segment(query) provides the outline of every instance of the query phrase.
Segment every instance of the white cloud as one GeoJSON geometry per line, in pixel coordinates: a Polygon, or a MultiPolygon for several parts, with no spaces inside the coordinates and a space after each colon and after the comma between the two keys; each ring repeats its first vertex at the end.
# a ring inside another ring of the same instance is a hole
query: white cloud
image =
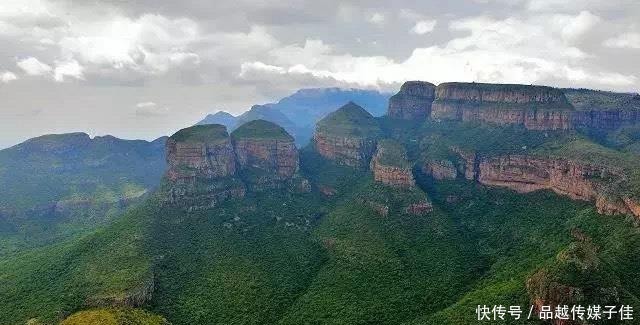
{"type": "Polygon", "coordinates": [[[75,60],[68,61],[56,61],[56,66],[54,72],[54,80],[58,82],[63,82],[66,77],[71,77],[77,79],[83,79],[83,74],[84,68],[75,60]]]}
{"type": "Polygon", "coordinates": [[[384,24],[386,19],[384,15],[384,14],[378,12],[371,14],[371,15],[368,20],[369,22],[373,24],[380,25],[384,24]]]}
{"type": "MultiPolygon", "coordinates": [[[[170,19],[163,16],[146,14],[134,19],[121,16],[115,16],[103,21],[83,23],[72,29],[71,33],[60,40],[59,45],[64,56],[77,59],[85,63],[118,70],[126,68],[149,73],[164,73],[172,66],[182,64],[189,58],[198,57],[195,53],[186,50],[191,43],[199,39],[199,33],[197,25],[194,21],[184,18],[170,19]]],[[[200,62],[198,58],[189,62],[200,62]]]]}
{"type": "Polygon", "coordinates": [[[562,38],[566,41],[570,42],[578,39],[586,34],[599,24],[601,22],[601,18],[595,15],[588,11],[582,11],[576,16],[566,16],[559,18],[561,20],[561,24],[563,24],[562,31],[562,38]]]}
{"type": "Polygon", "coordinates": [[[433,31],[438,21],[434,20],[421,20],[416,23],[411,30],[411,32],[415,34],[422,35],[429,33],[433,31]]]}
{"type": "Polygon", "coordinates": [[[0,81],[4,83],[8,83],[12,81],[17,80],[18,78],[13,72],[9,71],[5,71],[1,73],[0,74],[0,81]]]}
{"type": "Polygon", "coordinates": [[[37,58],[33,57],[28,57],[17,62],[17,66],[21,69],[28,75],[34,76],[38,76],[50,73],[52,70],[51,66],[41,62],[37,58]]]}
{"type": "Polygon", "coordinates": [[[160,106],[154,102],[141,102],[136,104],[136,108],[135,112],[137,116],[144,117],[151,117],[164,116],[169,114],[169,108],[160,106]]]}
{"type": "Polygon", "coordinates": [[[619,48],[640,49],[640,33],[634,33],[630,32],[628,33],[624,33],[616,37],[605,40],[603,44],[605,47],[614,48],[619,48]]]}
{"type": "Polygon", "coordinates": [[[380,87],[412,79],[432,81],[438,83],[446,81],[467,81],[521,83],[545,83],[550,80],[573,86],[597,86],[611,88],[628,88],[638,84],[638,76],[607,71],[590,65],[587,59],[591,57],[567,40],[578,38],[592,28],[597,19],[585,12],[574,15],[543,15],[525,19],[511,18],[500,20],[484,17],[479,17],[454,21],[448,26],[452,31],[466,35],[450,40],[447,44],[416,49],[406,60],[398,62],[384,56],[356,56],[336,53],[333,47],[319,40],[309,40],[302,46],[294,44],[270,50],[266,60],[257,60],[243,65],[241,76],[247,78],[272,74],[293,76],[303,73],[319,78],[331,78],[337,81],[368,87],[380,87]]]}

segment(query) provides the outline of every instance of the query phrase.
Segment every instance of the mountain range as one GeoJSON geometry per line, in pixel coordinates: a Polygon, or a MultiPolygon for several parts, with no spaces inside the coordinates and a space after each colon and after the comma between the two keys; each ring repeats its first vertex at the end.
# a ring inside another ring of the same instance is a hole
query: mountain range
{"type": "Polygon", "coordinates": [[[381,116],[385,114],[388,99],[391,95],[372,90],[329,88],[314,88],[310,89],[302,89],[289,96],[283,98],[277,102],[263,105],[254,105],[251,109],[236,117],[223,111],[208,115],[196,125],[209,124],[221,124],[232,130],[241,125],[252,120],[261,119],[273,122],[283,127],[295,137],[297,146],[303,146],[309,143],[316,122],[345,103],[351,101],[357,102],[365,107],[374,116],[381,116]]]}
{"type": "MultiPolygon", "coordinates": [[[[243,123],[224,114],[179,131],[169,137],[150,142],[131,142],[109,138],[90,138],[83,134],[45,136],[0,152],[0,180],[4,186],[3,210],[10,211],[10,221],[34,206],[78,197],[94,202],[139,197],[104,221],[39,245],[12,249],[0,261],[0,324],[95,324],[107,319],[113,324],[468,324],[477,323],[478,306],[519,306],[535,318],[544,306],[628,305],[640,309],[640,164],[639,155],[640,95],[524,85],[409,81],[388,100],[386,114],[377,117],[355,97],[319,114],[308,144],[302,147],[290,128],[303,126],[303,117],[295,118],[295,104],[283,104],[276,114],[295,122],[291,127],[265,118],[273,106],[257,106],[243,123]]],[[[505,315],[505,324],[529,324],[524,314],[520,320],[505,315]]],[[[83,215],[101,218],[102,212],[83,215]]],[[[559,320],[553,324],[573,324],[559,320]]]]}

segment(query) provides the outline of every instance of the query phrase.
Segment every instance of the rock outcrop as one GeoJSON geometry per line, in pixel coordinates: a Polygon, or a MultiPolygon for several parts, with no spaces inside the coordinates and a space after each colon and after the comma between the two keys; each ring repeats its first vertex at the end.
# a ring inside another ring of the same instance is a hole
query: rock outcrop
{"type": "Polygon", "coordinates": [[[313,139],[315,148],[318,153],[326,159],[331,160],[340,165],[362,168],[368,167],[370,160],[375,152],[377,141],[382,133],[374,117],[361,107],[352,102],[350,102],[318,122],[313,139]]]}
{"type": "Polygon", "coordinates": [[[436,86],[428,82],[420,81],[409,81],[402,84],[400,91],[389,99],[388,116],[394,118],[417,121],[424,121],[430,116],[432,103],[435,97],[435,92],[436,86]]]}
{"type": "Polygon", "coordinates": [[[411,187],[415,186],[415,181],[412,172],[411,165],[408,160],[406,151],[402,145],[394,140],[384,139],[379,141],[375,155],[371,161],[370,167],[374,175],[374,180],[390,186],[403,187],[411,187]]]}
{"type": "Polygon", "coordinates": [[[192,180],[195,178],[206,179],[212,179],[225,177],[235,175],[237,168],[235,155],[231,140],[224,126],[215,124],[211,125],[201,125],[188,128],[179,131],[168,139],[166,144],[168,169],[167,176],[171,181],[192,180]]]}
{"type": "MultiPolygon", "coordinates": [[[[299,158],[297,149],[294,142],[294,138],[285,131],[285,129],[271,122],[263,120],[255,120],[242,125],[231,134],[233,145],[243,180],[254,190],[263,190],[283,187],[291,185],[288,181],[299,178],[297,174],[299,169],[299,158]]],[[[298,185],[305,187],[303,183],[298,185]]]]}
{"type": "Polygon", "coordinates": [[[273,123],[262,120],[254,120],[243,125],[232,133],[233,145],[240,168],[256,168],[261,169],[280,178],[292,178],[299,168],[299,161],[298,152],[293,139],[283,128],[273,123]]]}
{"type": "Polygon", "coordinates": [[[459,166],[466,179],[475,180],[485,185],[505,187],[521,193],[525,193],[545,189],[564,195],[576,200],[588,201],[594,203],[599,213],[608,215],[617,213],[631,215],[640,218],[640,206],[637,201],[618,189],[627,181],[627,175],[621,170],[610,167],[572,160],[554,157],[531,156],[523,155],[508,155],[496,157],[479,157],[474,153],[466,152],[457,148],[451,148],[462,157],[459,166]]]}
{"type": "Polygon", "coordinates": [[[573,125],[577,128],[585,128],[607,130],[611,130],[616,129],[625,124],[636,124],[640,122],[640,97],[638,94],[626,93],[618,93],[585,89],[563,89],[563,91],[570,102],[577,111],[573,113],[572,120],[573,125]]]}
{"type": "Polygon", "coordinates": [[[447,160],[431,160],[426,162],[422,169],[423,173],[432,177],[437,180],[451,179],[455,179],[458,174],[456,167],[451,161],[447,160]]]}
{"type": "Polygon", "coordinates": [[[566,98],[561,90],[555,88],[540,86],[470,83],[444,83],[437,86],[436,91],[436,98],[432,105],[431,117],[436,120],[447,119],[465,121],[479,121],[502,125],[510,124],[521,125],[528,129],[537,130],[564,130],[572,128],[572,115],[573,108],[566,98]]]}
{"type": "Polygon", "coordinates": [[[235,176],[238,169],[234,150],[225,126],[213,124],[211,125],[199,125],[180,130],[167,140],[167,158],[168,168],[166,175],[169,185],[166,199],[169,204],[186,208],[190,210],[212,207],[227,199],[245,197],[245,186],[235,176]]]}
{"type": "Polygon", "coordinates": [[[299,159],[293,138],[281,127],[273,123],[262,120],[255,120],[240,126],[230,137],[225,126],[215,124],[207,125],[198,125],[178,131],[167,142],[167,161],[169,167],[166,174],[168,188],[166,198],[168,204],[193,210],[213,207],[225,200],[244,197],[247,190],[264,190],[278,188],[289,188],[301,191],[308,191],[309,182],[298,176],[299,159]]]}

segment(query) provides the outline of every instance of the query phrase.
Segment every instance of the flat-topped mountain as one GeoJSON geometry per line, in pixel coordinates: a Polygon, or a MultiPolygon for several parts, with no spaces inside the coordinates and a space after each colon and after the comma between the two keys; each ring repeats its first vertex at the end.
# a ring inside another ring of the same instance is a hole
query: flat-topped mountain
{"type": "Polygon", "coordinates": [[[336,161],[337,163],[350,166],[367,167],[376,147],[377,139],[383,134],[377,122],[371,114],[353,102],[348,103],[326,117],[317,124],[314,136],[314,142],[316,150],[325,158],[336,161]]]}
{"type": "Polygon", "coordinates": [[[635,124],[640,122],[640,95],[629,93],[619,93],[582,89],[562,89],[544,86],[508,84],[468,83],[455,82],[443,83],[435,87],[435,94],[431,96],[431,84],[423,82],[411,81],[404,84],[399,93],[390,100],[388,116],[413,120],[422,120],[426,119],[441,120],[476,121],[498,125],[519,125],[532,130],[568,130],[578,128],[586,128],[598,130],[612,130],[626,124],[635,124]]]}
{"type": "Polygon", "coordinates": [[[445,100],[462,101],[484,103],[491,103],[495,102],[517,104],[530,104],[549,105],[548,108],[569,108],[570,106],[562,90],[552,87],[515,84],[503,84],[471,83],[452,82],[439,84],[436,89],[436,100],[445,100]]]}
{"type": "Polygon", "coordinates": [[[244,197],[247,190],[264,190],[285,187],[294,187],[293,181],[303,182],[297,176],[299,165],[298,152],[292,136],[283,128],[271,122],[263,120],[254,120],[242,125],[229,135],[225,126],[215,124],[194,126],[178,131],[167,140],[167,160],[169,168],[166,173],[167,183],[167,202],[172,205],[180,206],[192,210],[215,206],[228,199],[244,197]]]}
{"type": "Polygon", "coordinates": [[[402,84],[400,91],[389,99],[388,114],[390,117],[417,121],[422,121],[431,115],[431,109],[432,103],[435,98],[435,92],[436,86],[428,82],[418,81],[409,81],[402,84]]]}
{"type": "Polygon", "coordinates": [[[267,173],[276,178],[283,179],[288,179],[292,177],[297,173],[299,166],[299,161],[298,152],[294,142],[294,138],[283,128],[271,122],[260,120],[254,120],[243,125],[233,131],[231,135],[238,162],[241,168],[255,168],[267,173]]]}

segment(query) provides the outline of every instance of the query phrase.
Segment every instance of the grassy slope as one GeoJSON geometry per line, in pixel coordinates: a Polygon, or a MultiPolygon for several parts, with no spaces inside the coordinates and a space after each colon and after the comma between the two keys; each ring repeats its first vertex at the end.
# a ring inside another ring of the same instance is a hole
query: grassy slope
{"type": "Polygon", "coordinates": [[[44,321],[50,321],[69,314],[84,306],[85,301],[92,298],[119,297],[137,288],[151,276],[152,257],[145,248],[145,239],[150,236],[148,232],[150,217],[158,213],[157,203],[152,200],[144,206],[131,210],[111,225],[84,237],[67,242],[60,243],[0,261],[0,309],[0,324],[15,324],[22,323],[27,319],[36,317],[44,321]]]}

